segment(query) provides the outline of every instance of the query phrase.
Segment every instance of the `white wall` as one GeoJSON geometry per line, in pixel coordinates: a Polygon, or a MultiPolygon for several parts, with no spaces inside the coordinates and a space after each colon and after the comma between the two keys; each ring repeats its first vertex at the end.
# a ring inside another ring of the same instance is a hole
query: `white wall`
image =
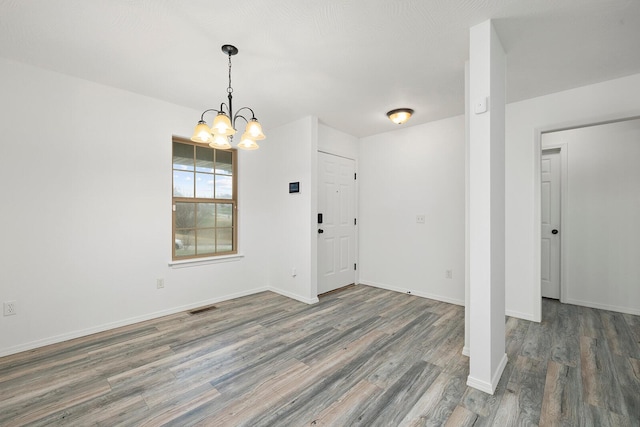
{"type": "Polygon", "coordinates": [[[360,283],[372,285],[458,304],[464,305],[465,183],[465,124],[464,115],[360,139],[358,183],[359,187],[359,237],[360,283]],[[426,215],[425,224],[416,223],[416,215],[426,215]],[[452,270],[452,279],[445,278],[447,270],[452,270]]]}
{"type": "Polygon", "coordinates": [[[564,144],[567,158],[566,185],[568,192],[562,196],[566,199],[566,210],[560,235],[565,257],[563,265],[565,282],[564,302],[640,315],[640,222],[640,144],[640,119],[543,134],[542,139],[543,147],[564,144]]]}
{"type": "Polygon", "coordinates": [[[620,118],[640,116],[640,73],[631,76],[591,85],[507,105],[506,136],[506,300],[507,314],[531,320],[540,320],[541,308],[540,279],[540,132],[556,130],[620,118]]]}
{"type": "Polygon", "coordinates": [[[263,179],[261,190],[267,199],[262,209],[266,214],[269,236],[266,254],[269,260],[269,283],[274,291],[307,303],[317,302],[317,251],[315,217],[317,210],[317,186],[316,181],[318,134],[318,123],[317,118],[309,116],[286,125],[269,130],[268,138],[260,145],[267,157],[260,168],[263,179]],[[300,192],[296,194],[289,194],[289,182],[300,182],[300,192]],[[296,271],[295,277],[291,274],[294,267],[296,271]]]}
{"type": "Polygon", "coordinates": [[[267,155],[261,151],[240,154],[240,249],[246,256],[238,261],[173,269],[168,266],[171,256],[171,134],[189,135],[201,112],[146,97],[18,63],[0,59],[0,130],[2,149],[0,164],[1,200],[0,221],[4,224],[3,243],[0,247],[0,301],[17,300],[17,316],[0,317],[0,356],[61,340],[253,292],[267,287],[267,261],[259,251],[266,238],[269,223],[266,218],[250,214],[261,199],[264,175],[243,165],[248,155],[256,160],[267,155]],[[156,289],[156,278],[165,278],[165,289],[156,289]]]}
{"type": "Polygon", "coordinates": [[[358,138],[332,128],[319,122],[318,129],[318,150],[328,153],[356,160],[357,165],[358,153],[358,138]]]}

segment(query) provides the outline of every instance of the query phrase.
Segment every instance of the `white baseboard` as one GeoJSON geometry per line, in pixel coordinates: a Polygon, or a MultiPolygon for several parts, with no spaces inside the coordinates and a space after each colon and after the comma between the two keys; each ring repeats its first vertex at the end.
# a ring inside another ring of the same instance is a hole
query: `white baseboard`
{"type": "Polygon", "coordinates": [[[493,375],[490,383],[473,377],[470,374],[467,379],[467,385],[489,394],[493,395],[508,361],[507,355],[505,353],[493,375]]]}
{"type": "Polygon", "coordinates": [[[367,279],[360,279],[359,284],[363,285],[367,285],[379,288],[402,293],[409,294],[421,297],[461,306],[464,306],[464,300],[460,300],[440,295],[423,292],[407,288],[401,288],[389,285],[366,280],[367,279]]]}
{"type": "Polygon", "coordinates": [[[314,304],[319,302],[319,300],[317,296],[314,298],[308,298],[286,291],[273,287],[268,287],[267,290],[271,291],[278,294],[307,304],[314,304]]]}
{"type": "Polygon", "coordinates": [[[462,353],[463,355],[469,357],[470,355],[470,351],[469,347],[465,345],[464,347],[463,345],[462,353]]]}
{"type": "Polygon", "coordinates": [[[505,313],[508,316],[525,320],[536,322],[536,321],[533,315],[528,313],[524,313],[516,311],[510,310],[506,310],[505,313]]]}
{"type": "Polygon", "coordinates": [[[196,308],[214,304],[225,301],[266,291],[273,290],[268,287],[261,287],[246,291],[240,292],[176,307],[142,315],[93,327],[62,334],[37,340],[0,350],[0,357],[6,356],[50,345],[93,334],[110,330],[121,327],[178,313],[196,308]]]}
{"type": "Polygon", "coordinates": [[[567,298],[562,303],[564,303],[576,305],[605,310],[635,315],[640,315],[640,309],[632,307],[624,307],[612,305],[589,301],[585,301],[567,298]]]}

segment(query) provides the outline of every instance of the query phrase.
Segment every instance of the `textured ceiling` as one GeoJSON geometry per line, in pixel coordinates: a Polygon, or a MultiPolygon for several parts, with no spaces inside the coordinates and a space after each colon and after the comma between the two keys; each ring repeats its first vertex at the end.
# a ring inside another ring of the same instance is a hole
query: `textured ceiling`
{"type": "Polygon", "coordinates": [[[385,111],[404,106],[417,110],[409,126],[464,113],[464,64],[468,57],[469,28],[491,17],[508,55],[507,89],[508,101],[516,101],[640,72],[640,0],[253,0],[237,1],[199,0],[0,0],[0,56],[202,110],[219,105],[226,97],[227,59],[219,47],[229,42],[241,50],[233,59],[234,106],[251,106],[267,130],[307,115],[316,115],[325,124],[360,137],[398,128],[386,118],[385,111]]]}

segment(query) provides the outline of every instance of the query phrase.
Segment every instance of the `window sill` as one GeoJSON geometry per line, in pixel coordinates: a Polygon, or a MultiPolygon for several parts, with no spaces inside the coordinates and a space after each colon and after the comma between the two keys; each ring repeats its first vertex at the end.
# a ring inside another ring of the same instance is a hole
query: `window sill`
{"type": "Polygon", "coordinates": [[[183,260],[172,261],[168,263],[169,267],[176,268],[194,267],[194,266],[214,264],[221,263],[237,261],[243,258],[245,256],[242,254],[234,254],[232,255],[227,255],[212,257],[202,258],[183,260]]]}

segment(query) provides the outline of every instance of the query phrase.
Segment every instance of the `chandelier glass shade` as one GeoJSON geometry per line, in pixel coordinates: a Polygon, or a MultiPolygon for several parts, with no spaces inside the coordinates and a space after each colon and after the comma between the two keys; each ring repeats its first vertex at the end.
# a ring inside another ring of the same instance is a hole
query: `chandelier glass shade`
{"type": "Polygon", "coordinates": [[[227,54],[229,59],[229,82],[227,90],[228,103],[222,103],[219,109],[208,109],[203,112],[194,130],[191,140],[198,143],[206,143],[213,148],[222,149],[227,149],[231,148],[231,143],[236,132],[236,124],[239,119],[243,119],[246,123],[246,127],[237,148],[248,150],[254,150],[260,148],[256,141],[267,138],[262,131],[262,127],[256,118],[252,109],[248,107],[243,107],[234,113],[232,103],[232,97],[233,89],[231,85],[231,56],[235,55],[239,52],[235,46],[229,45],[223,45],[222,48],[223,53],[227,54]],[[209,112],[215,112],[217,113],[210,128],[204,119],[204,115],[209,112]],[[249,119],[241,114],[239,114],[245,110],[251,113],[251,117],[249,119]]]}

